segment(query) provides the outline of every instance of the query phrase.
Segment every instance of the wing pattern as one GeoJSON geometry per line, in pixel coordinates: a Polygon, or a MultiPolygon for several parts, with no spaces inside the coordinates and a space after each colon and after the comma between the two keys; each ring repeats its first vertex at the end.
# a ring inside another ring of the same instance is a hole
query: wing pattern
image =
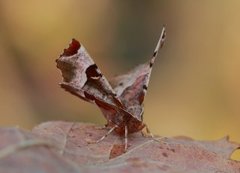
{"type": "Polygon", "coordinates": [[[144,126],[142,122],[143,108],[143,101],[146,93],[153,64],[160,48],[162,47],[166,36],[165,28],[163,28],[162,32],[152,57],[150,61],[135,68],[126,74],[118,76],[108,82],[108,81],[94,62],[86,50],[77,40],[73,39],[68,48],[63,50],[64,51],[56,61],[57,63],[57,67],[62,71],[63,80],[60,84],[62,88],[88,102],[96,104],[101,110],[108,122],[109,126],[117,125],[121,131],[125,131],[122,129],[127,125],[130,133],[131,133],[141,130],[144,126]]]}

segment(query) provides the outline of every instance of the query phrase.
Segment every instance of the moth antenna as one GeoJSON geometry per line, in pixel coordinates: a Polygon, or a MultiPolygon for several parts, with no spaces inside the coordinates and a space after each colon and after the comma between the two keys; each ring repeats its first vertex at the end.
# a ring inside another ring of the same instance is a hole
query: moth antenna
{"type": "Polygon", "coordinates": [[[154,51],[153,56],[150,63],[150,67],[152,67],[153,63],[154,63],[155,59],[156,58],[160,48],[162,48],[164,44],[166,36],[166,28],[167,27],[163,26],[160,37],[159,38],[158,42],[154,51]]]}

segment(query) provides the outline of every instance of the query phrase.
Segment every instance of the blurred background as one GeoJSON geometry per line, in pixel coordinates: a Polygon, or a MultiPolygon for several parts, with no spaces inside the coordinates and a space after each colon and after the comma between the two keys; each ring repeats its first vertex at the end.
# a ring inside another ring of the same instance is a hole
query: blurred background
{"type": "Polygon", "coordinates": [[[28,0],[24,1],[0,1],[0,71],[1,75],[0,86],[0,126],[18,126],[29,129],[41,122],[54,120],[80,121],[104,124],[105,120],[97,107],[85,102],[61,89],[58,84],[61,80],[61,73],[56,67],[55,60],[68,45],[72,38],[78,39],[86,48],[107,78],[109,78],[115,74],[121,74],[141,63],[148,61],[152,54],[164,23],[167,28],[167,37],[166,42],[156,61],[145,101],[145,109],[144,120],[154,134],[169,136],[183,135],[199,139],[217,139],[229,134],[232,140],[240,142],[240,56],[240,10],[240,1],[236,0],[227,1],[223,0],[203,0],[199,1],[183,0],[121,1],[100,0],[78,1],[71,0],[35,1],[28,0]]]}

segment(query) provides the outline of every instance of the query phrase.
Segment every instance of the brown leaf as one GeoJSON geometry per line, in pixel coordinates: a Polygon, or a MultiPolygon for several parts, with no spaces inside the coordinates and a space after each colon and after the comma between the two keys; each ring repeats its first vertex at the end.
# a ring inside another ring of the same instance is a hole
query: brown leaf
{"type": "Polygon", "coordinates": [[[36,134],[32,134],[29,132],[15,128],[1,128],[0,131],[1,140],[0,143],[0,167],[1,173],[30,173],[34,172],[53,173],[63,173],[68,172],[75,173],[79,172],[77,167],[74,162],[70,162],[66,159],[62,157],[54,150],[55,146],[49,141],[46,141],[40,138],[36,134]]]}
{"type": "Polygon", "coordinates": [[[144,137],[137,133],[129,136],[129,147],[127,153],[122,153],[123,150],[124,138],[112,134],[97,144],[91,142],[97,140],[105,134],[107,130],[98,126],[91,124],[64,122],[46,122],[34,128],[32,133],[30,132],[15,128],[0,128],[1,139],[0,144],[0,170],[4,173],[22,173],[39,172],[43,173],[68,172],[86,172],[90,173],[101,172],[123,172],[132,173],[137,172],[184,173],[240,173],[240,162],[231,160],[230,156],[234,150],[238,149],[240,145],[229,141],[227,137],[216,141],[197,141],[185,137],[165,138],[161,138],[157,141],[150,138],[144,137]]]}

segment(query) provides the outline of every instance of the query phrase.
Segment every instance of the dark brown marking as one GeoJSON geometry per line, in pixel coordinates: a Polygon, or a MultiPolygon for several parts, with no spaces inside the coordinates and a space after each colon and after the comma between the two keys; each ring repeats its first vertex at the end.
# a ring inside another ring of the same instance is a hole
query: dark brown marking
{"type": "Polygon", "coordinates": [[[166,30],[163,34],[162,39],[164,40],[166,37],[166,30]]]}
{"type": "Polygon", "coordinates": [[[175,149],[171,149],[172,152],[175,152],[175,149]]]}
{"type": "Polygon", "coordinates": [[[153,55],[153,57],[155,57],[157,53],[157,51],[155,51],[153,55]]]}
{"type": "Polygon", "coordinates": [[[146,90],[147,90],[147,86],[145,85],[143,85],[143,89],[146,90]]]}
{"type": "Polygon", "coordinates": [[[168,157],[167,153],[164,152],[164,153],[161,154],[165,157],[168,157]]]}
{"type": "Polygon", "coordinates": [[[95,97],[93,95],[89,94],[85,91],[84,90],[84,94],[87,99],[91,100],[95,100],[95,97]]]}
{"type": "Polygon", "coordinates": [[[90,65],[86,70],[86,74],[88,79],[96,78],[101,77],[102,77],[102,74],[97,71],[98,68],[96,64],[92,64],[94,65],[90,65]]]}
{"type": "Polygon", "coordinates": [[[68,48],[66,49],[64,49],[64,51],[62,55],[60,56],[71,56],[77,53],[79,49],[81,46],[79,42],[77,40],[73,39],[72,38],[72,42],[70,43],[68,48]]]}
{"type": "Polygon", "coordinates": [[[153,65],[153,64],[151,61],[149,65],[150,67],[150,69],[153,65]]]}
{"type": "Polygon", "coordinates": [[[111,94],[115,97],[118,95],[115,93],[111,94]]]}
{"type": "Polygon", "coordinates": [[[122,81],[120,84],[119,82],[119,86],[123,86],[123,85],[122,81]]]}
{"type": "Polygon", "coordinates": [[[160,44],[160,48],[162,48],[164,44],[164,41],[166,37],[166,32],[164,32],[162,38],[162,40],[160,44]]]}

